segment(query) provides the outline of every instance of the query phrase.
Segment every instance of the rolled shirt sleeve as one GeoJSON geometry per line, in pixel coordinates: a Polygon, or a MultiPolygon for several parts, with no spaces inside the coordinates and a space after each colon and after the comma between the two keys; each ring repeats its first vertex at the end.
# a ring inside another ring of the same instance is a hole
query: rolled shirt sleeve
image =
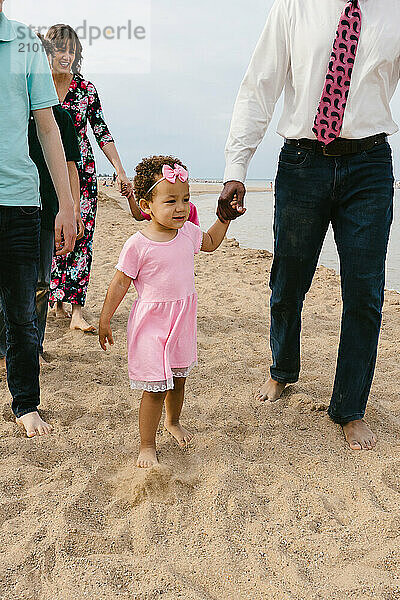
{"type": "Polygon", "coordinates": [[[89,103],[88,108],[88,118],[97,142],[102,149],[105,145],[114,141],[106,123],[98,93],[95,87],[92,83],[89,83],[88,88],[89,103]]]}
{"type": "Polygon", "coordinates": [[[224,182],[234,180],[244,182],[250,161],[263,138],[273,115],[275,105],[282,92],[288,72],[290,63],[289,42],[289,21],[286,8],[286,0],[275,0],[263,32],[260,38],[241,86],[235,103],[230,130],[225,150],[226,166],[224,177],[224,182]]]}

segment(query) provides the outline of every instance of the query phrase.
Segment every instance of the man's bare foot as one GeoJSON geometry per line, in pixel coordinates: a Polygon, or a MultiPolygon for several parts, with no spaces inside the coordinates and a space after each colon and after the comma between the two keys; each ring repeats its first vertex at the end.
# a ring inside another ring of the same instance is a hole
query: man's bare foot
{"type": "Polygon", "coordinates": [[[363,420],[355,420],[342,426],[346,440],[352,450],[371,450],[376,446],[377,438],[363,420]]]}
{"type": "Polygon", "coordinates": [[[72,316],[71,318],[70,329],[75,330],[81,330],[86,333],[91,333],[96,334],[96,328],[88,323],[84,318],[82,312],[82,307],[77,305],[73,305],[72,316]]]}
{"type": "Polygon", "coordinates": [[[71,313],[67,310],[66,305],[65,303],[61,302],[56,302],[54,309],[55,316],[58,318],[63,318],[70,319],[71,317],[71,313]]]}
{"type": "Polygon", "coordinates": [[[259,401],[263,401],[269,400],[270,402],[274,402],[278,400],[281,396],[287,384],[284,384],[277,382],[271,378],[261,387],[259,392],[255,395],[255,399],[259,401]]]}
{"type": "Polygon", "coordinates": [[[41,436],[50,434],[53,430],[53,427],[42,420],[38,412],[34,411],[16,419],[16,423],[24,427],[28,438],[34,437],[38,435],[41,436]]]}
{"type": "Polygon", "coordinates": [[[149,468],[158,464],[158,461],[155,447],[151,448],[140,448],[140,450],[136,465],[137,467],[142,468],[149,468]]]}
{"type": "Polygon", "coordinates": [[[175,438],[181,448],[186,448],[190,442],[193,438],[193,436],[190,432],[180,425],[180,423],[175,424],[171,424],[165,423],[164,426],[167,431],[175,438]]]}

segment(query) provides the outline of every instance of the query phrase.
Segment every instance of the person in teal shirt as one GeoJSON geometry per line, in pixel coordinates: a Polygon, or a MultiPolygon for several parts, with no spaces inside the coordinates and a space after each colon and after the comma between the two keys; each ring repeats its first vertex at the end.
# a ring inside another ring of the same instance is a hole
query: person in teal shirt
{"type": "Polygon", "coordinates": [[[46,55],[40,42],[32,31],[21,23],[7,19],[3,11],[4,0],[0,0],[0,244],[0,298],[6,325],[6,360],[8,385],[13,399],[12,406],[17,422],[25,428],[28,437],[49,434],[52,428],[40,416],[37,409],[40,401],[39,370],[39,344],[35,306],[36,286],[38,278],[40,231],[40,204],[38,171],[29,156],[28,145],[28,127],[31,110],[35,120],[39,141],[59,199],[59,211],[55,220],[55,246],[57,255],[65,255],[74,248],[76,236],[76,219],[64,152],[59,131],[51,107],[59,105],[46,55]]]}

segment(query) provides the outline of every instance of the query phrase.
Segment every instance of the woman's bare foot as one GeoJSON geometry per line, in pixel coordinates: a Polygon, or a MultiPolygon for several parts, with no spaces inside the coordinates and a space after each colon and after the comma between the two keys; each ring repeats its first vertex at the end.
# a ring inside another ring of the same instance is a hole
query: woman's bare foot
{"type": "Polygon", "coordinates": [[[363,420],[355,420],[342,426],[346,440],[352,450],[371,450],[376,446],[377,438],[363,420]]]}
{"type": "Polygon", "coordinates": [[[255,395],[255,399],[259,401],[263,401],[269,400],[270,402],[274,402],[278,400],[281,396],[287,384],[284,384],[277,382],[271,378],[269,379],[261,388],[259,392],[255,395]]]}
{"type": "Polygon", "coordinates": [[[65,303],[57,301],[54,308],[54,312],[56,317],[59,318],[65,318],[70,319],[71,317],[71,313],[67,310],[66,305],[65,303]]]}
{"type": "Polygon", "coordinates": [[[23,426],[29,439],[38,435],[41,436],[50,434],[53,431],[53,427],[42,420],[38,412],[34,411],[16,419],[16,424],[23,426]]]}
{"type": "Polygon", "coordinates": [[[136,466],[140,468],[150,468],[155,465],[159,464],[158,461],[155,447],[151,447],[143,448],[141,446],[139,453],[137,461],[136,466]]]}
{"type": "Polygon", "coordinates": [[[167,431],[175,438],[181,448],[186,448],[190,442],[193,438],[193,434],[192,434],[178,423],[174,424],[165,423],[164,426],[167,431]]]}
{"type": "Polygon", "coordinates": [[[54,368],[51,362],[50,356],[45,352],[41,353],[43,354],[39,354],[39,362],[41,367],[44,367],[50,369],[54,368]]]}
{"type": "Polygon", "coordinates": [[[91,333],[96,334],[96,328],[88,323],[84,318],[82,312],[82,306],[78,305],[72,305],[72,314],[70,326],[70,329],[75,330],[81,330],[86,333],[91,333]]]}

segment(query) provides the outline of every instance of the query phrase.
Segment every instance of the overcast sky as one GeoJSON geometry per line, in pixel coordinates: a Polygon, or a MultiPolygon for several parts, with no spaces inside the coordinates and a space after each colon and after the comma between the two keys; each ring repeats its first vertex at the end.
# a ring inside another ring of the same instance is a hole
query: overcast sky
{"type": "MultiPolygon", "coordinates": [[[[224,167],[224,149],[234,101],[241,81],[273,0],[204,0],[200,3],[183,0],[122,0],[121,24],[130,17],[134,25],[146,25],[146,40],[132,40],[132,47],[123,42],[96,42],[91,48],[84,42],[87,61],[83,63],[83,74],[95,84],[100,94],[107,121],[114,136],[128,174],[132,174],[134,167],[143,156],[162,153],[175,154],[189,165],[192,177],[222,178],[224,167]]],[[[29,22],[48,24],[49,17],[58,21],[74,23],[83,6],[80,21],[86,18],[91,25],[114,24],[119,0],[70,0],[65,3],[36,0],[26,8],[20,0],[5,0],[4,9],[10,17],[29,22]],[[91,9],[95,4],[98,8],[95,16],[91,9]]],[[[251,164],[249,178],[274,178],[277,158],[282,139],[275,132],[280,109],[279,103],[274,118],[264,140],[251,164]]],[[[400,134],[390,138],[394,151],[397,178],[400,178],[400,134]]],[[[102,153],[96,148],[98,172],[112,171],[102,153]]],[[[392,105],[395,120],[400,123],[400,94],[398,89],[392,105]]]]}

